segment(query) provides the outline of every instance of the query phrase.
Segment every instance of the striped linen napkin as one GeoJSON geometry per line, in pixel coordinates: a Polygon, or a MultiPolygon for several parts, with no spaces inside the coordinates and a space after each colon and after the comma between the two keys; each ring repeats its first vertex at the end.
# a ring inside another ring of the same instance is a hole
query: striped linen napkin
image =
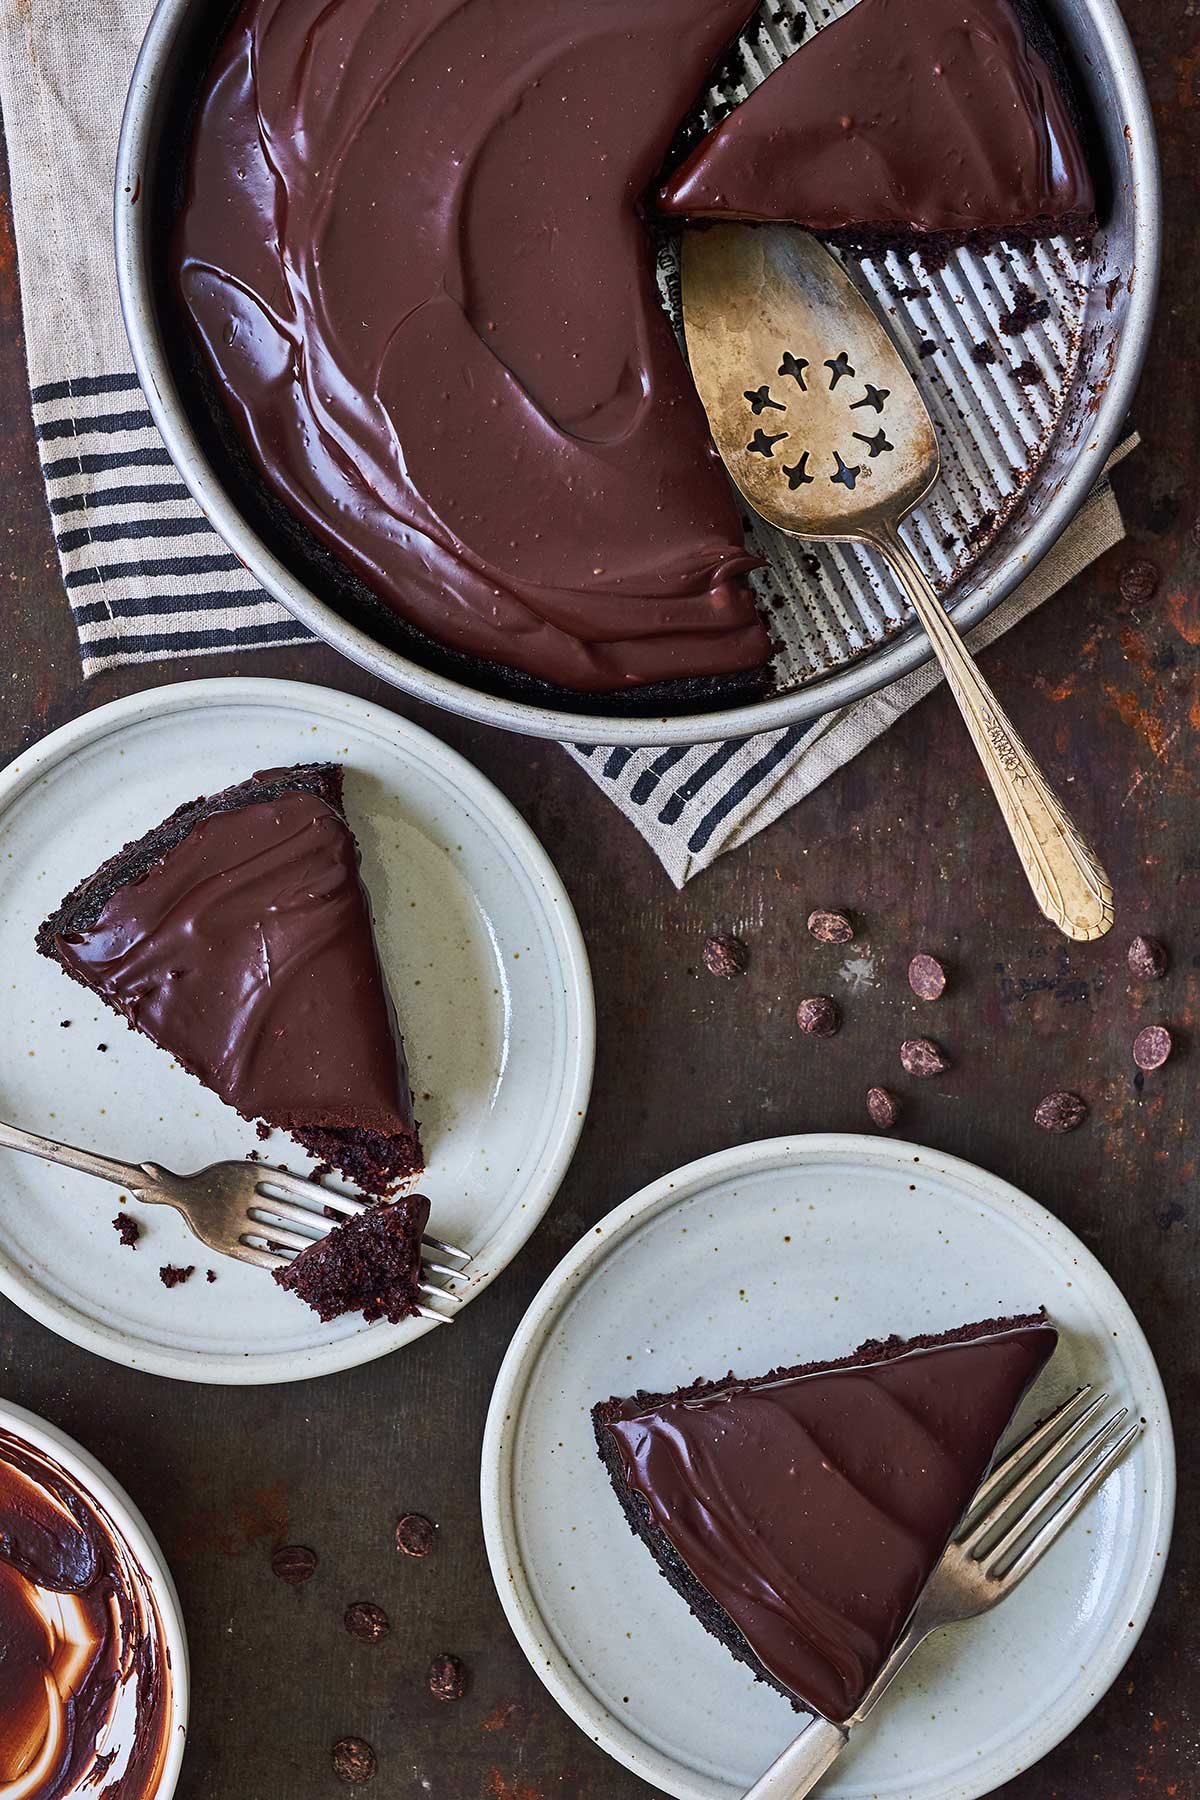
{"type": "MultiPolygon", "coordinates": [[[[308,632],[264,592],[213,531],[179,479],[145,405],[121,323],[111,251],[112,186],[119,121],[134,59],[152,8],[150,0],[0,0],[0,106],[6,133],[35,431],[64,581],[87,675],[124,664],[311,641],[308,632]]],[[[677,886],[762,829],[872,741],[941,679],[930,665],[862,702],[807,725],[731,742],[681,749],[566,748],[645,837],[677,886]]],[[[1105,481],[1040,568],[971,637],[976,650],[992,641],[1124,535],[1119,510],[1105,481]]]]}

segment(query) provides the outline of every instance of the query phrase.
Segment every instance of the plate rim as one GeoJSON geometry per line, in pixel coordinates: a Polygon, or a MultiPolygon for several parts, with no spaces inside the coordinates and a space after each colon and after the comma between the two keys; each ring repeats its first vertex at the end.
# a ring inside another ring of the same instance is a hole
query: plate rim
{"type": "Polygon", "coordinates": [[[10,1429],[15,1437],[49,1453],[105,1508],[146,1574],[159,1611],[171,1670],[172,1711],[171,1738],[164,1764],[163,1777],[149,1800],[172,1800],[187,1744],[190,1708],[190,1657],[182,1608],[169,1565],[152,1531],[127,1491],[85,1447],[59,1427],[22,1406],[0,1396],[0,1428],[10,1429]]]}
{"type": "Polygon", "coordinates": [[[600,1748],[638,1776],[681,1800],[711,1800],[726,1790],[683,1769],[602,1708],[563,1657],[529,1587],[521,1557],[512,1476],[526,1387],[563,1309],[609,1254],[651,1217],[723,1178],[750,1174],[760,1166],[830,1159],[906,1167],[914,1158],[966,1196],[970,1191],[1043,1231],[1110,1287],[1127,1316],[1131,1339],[1146,1365],[1149,1401],[1160,1420],[1161,1481],[1156,1495],[1158,1518],[1147,1567],[1142,1571],[1129,1628],[1089,1670],[1087,1690],[1075,1686],[1060,1720],[1023,1740],[1025,1752],[1008,1766],[982,1761],[961,1791],[978,1799],[1036,1762],[1079,1726],[1111,1686],[1141,1637],[1157,1597],[1170,1546],[1175,1502],[1175,1451],[1170,1412],[1157,1363],[1135,1315],[1116,1282],[1092,1251],[1052,1212],[1011,1183],[962,1158],[914,1142],[855,1133],[797,1133],[735,1145],[691,1161],[647,1183],[588,1230],[562,1258],[539,1289],[517,1327],[498,1372],[486,1419],[481,1456],[480,1494],[483,1531],[490,1569],[506,1619],[532,1669],[565,1712],[600,1748]]]}
{"type": "MultiPolygon", "coordinates": [[[[112,700],[57,727],[0,769],[0,837],[8,808],[55,768],[85,747],[153,718],[226,703],[248,707],[278,705],[300,712],[339,713],[378,735],[394,734],[466,793],[502,835],[529,881],[558,950],[567,1019],[563,1090],[558,1116],[522,1208],[506,1213],[498,1231],[471,1261],[469,1284],[462,1291],[464,1307],[500,1275],[526,1243],[552,1203],[574,1155],[588,1110],[595,1062],[595,1007],[589,960],[578,919],[562,879],[539,839],[507,797],[468,759],[427,730],[389,708],[328,686],[270,677],[237,676],[174,682],[112,700]]],[[[81,1348],[141,1372],[211,1385],[250,1386],[279,1384],[331,1374],[375,1360],[439,1327],[432,1320],[416,1319],[394,1326],[380,1322],[338,1341],[297,1352],[268,1351],[262,1357],[151,1346],[126,1340],[117,1323],[97,1326],[79,1312],[28,1284],[8,1259],[0,1258],[0,1292],[37,1322],[81,1348]]]]}

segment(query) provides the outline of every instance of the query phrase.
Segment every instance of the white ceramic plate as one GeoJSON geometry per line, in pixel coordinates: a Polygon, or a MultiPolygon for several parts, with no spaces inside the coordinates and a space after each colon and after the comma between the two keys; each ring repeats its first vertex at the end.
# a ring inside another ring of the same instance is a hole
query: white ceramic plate
{"type": "Polygon", "coordinates": [[[189,1661],[180,1605],[170,1571],[146,1523],[128,1495],[84,1448],[53,1426],[24,1409],[0,1400],[0,1428],[56,1460],[100,1507],[131,1554],[132,1563],[142,1571],[161,1624],[171,1675],[171,1728],[162,1777],[152,1800],[169,1800],[175,1789],[185,1747],[189,1705],[189,1661]]]}
{"type": "MultiPolygon", "coordinates": [[[[312,1159],[279,1133],[263,1145],[239,1116],[34,950],[34,931],[63,895],[119,846],[156,824],[181,802],[273,766],[328,757],[346,765],[346,810],[360,844],[381,950],[405,1034],[428,1168],[419,1185],[431,1200],[431,1230],[472,1252],[468,1299],[508,1264],[549,1205],[574,1150],[589,1095],[594,1045],[593,1004],[586,955],[571,905],[547,856],[511,805],[462,758],[407,721],[353,697],[303,684],[245,679],[176,684],[109,705],[55,732],[0,774],[0,975],[6,1051],[0,1071],[0,1118],[134,1162],[148,1158],[185,1171],[251,1151],[304,1172],[312,1159]]],[[[136,1208],[144,1233],[135,1251],[121,1246],[112,1225],[118,1194],[91,1178],[4,1152],[0,1185],[0,1289],[43,1323],[91,1351],[158,1374],[214,1382],[270,1382],[311,1376],[361,1363],[435,1328],[421,1319],[394,1326],[343,1319],[327,1325],[256,1269],[207,1253],[168,1208],[136,1208]],[[197,1266],[188,1284],[167,1291],[156,1273],[166,1262],[197,1266]]]]}
{"type": "Polygon", "coordinates": [[[1154,1601],[1168,1545],[1174,1496],[1173,1442],[1162,1385],[1142,1333],[1115,1285],[1085,1247],[1050,1214],[1010,1186],[959,1160],[897,1142],[835,1135],[769,1141],[709,1156],[649,1186],[611,1214],[561,1262],[528,1311],[499,1374],[483,1446],[483,1517],[492,1571],[511,1624],[534,1669],[583,1730],[637,1774],[679,1800],[738,1800],[797,1731],[788,1702],[750,1677],[693,1619],[628,1529],[597,1456],[588,1414],[594,1400],[734,1372],[752,1376],[780,1364],[840,1355],[868,1337],[935,1330],[1046,1304],[1063,1337],[1023,1416],[1035,1417],[1084,1380],[1101,1382],[1147,1420],[1143,1437],[1049,1556],[996,1612],[927,1643],[821,1786],[831,1800],[975,1800],[1043,1755],[1086,1715],[1126,1661],[1154,1601]]]}

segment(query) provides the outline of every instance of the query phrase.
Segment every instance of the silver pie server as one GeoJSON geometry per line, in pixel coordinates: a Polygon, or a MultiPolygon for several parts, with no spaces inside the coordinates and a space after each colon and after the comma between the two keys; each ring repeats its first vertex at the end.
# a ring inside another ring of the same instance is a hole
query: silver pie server
{"type": "Polygon", "coordinates": [[[940,459],[934,427],[915,383],[882,324],[841,266],[811,235],[791,226],[720,224],[687,230],[682,251],[683,318],[691,369],[719,454],[746,502],[774,527],[799,539],[862,542],[884,555],[926,632],[970,733],[1040,909],[1069,938],[1090,941],[1108,932],[1114,918],[1112,885],[991,692],[898,527],[938,479],[940,459]]]}

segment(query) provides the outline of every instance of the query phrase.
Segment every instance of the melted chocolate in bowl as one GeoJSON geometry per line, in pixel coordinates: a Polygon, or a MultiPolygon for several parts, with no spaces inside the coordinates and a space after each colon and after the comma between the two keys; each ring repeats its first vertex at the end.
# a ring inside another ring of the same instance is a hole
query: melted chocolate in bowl
{"type": "Polygon", "coordinates": [[[172,1727],[172,1681],[163,1625],[147,1579],[102,1506],[49,1454],[0,1428],[0,1794],[7,1800],[58,1800],[81,1793],[98,1793],[106,1800],[149,1800],[159,1791],[172,1727]]]}

